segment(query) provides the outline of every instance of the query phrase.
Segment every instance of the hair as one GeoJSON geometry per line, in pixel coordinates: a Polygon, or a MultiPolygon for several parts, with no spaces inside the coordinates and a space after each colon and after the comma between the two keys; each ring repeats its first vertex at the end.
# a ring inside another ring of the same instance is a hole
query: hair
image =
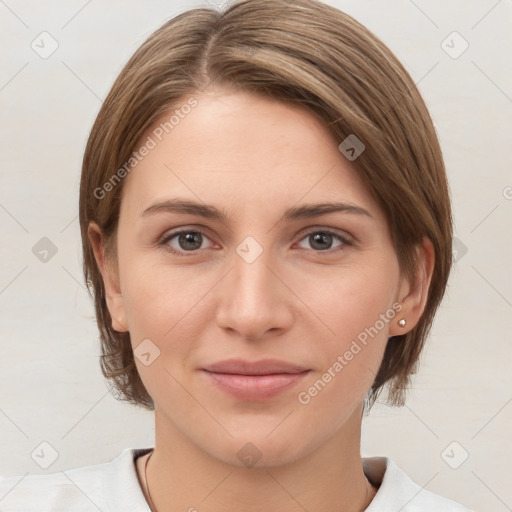
{"type": "Polygon", "coordinates": [[[434,244],[435,260],[424,312],[413,330],[388,339],[381,365],[365,401],[365,407],[371,407],[384,387],[388,389],[387,404],[403,406],[412,373],[416,372],[421,352],[446,288],[452,262],[452,217],[447,179],[439,142],[428,110],[412,78],[390,50],[371,32],[350,16],[317,0],[239,0],[223,11],[206,8],[189,10],[169,20],[148,37],[128,61],[113,84],[94,122],[84,153],[80,186],[79,215],[82,239],[84,278],[94,303],[101,344],[101,368],[117,399],[152,410],[155,404],[141,381],[135,362],[129,332],[115,332],[106,302],[104,283],[88,235],[89,222],[95,221],[102,230],[105,257],[115,271],[117,263],[116,237],[124,179],[121,167],[131,159],[143,135],[163,114],[184,103],[186,98],[212,87],[251,92],[270,98],[302,105],[323,122],[336,141],[341,143],[350,135],[355,135],[366,147],[352,164],[362,181],[384,211],[402,275],[411,280],[418,275],[417,247],[426,236],[434,244]]]}

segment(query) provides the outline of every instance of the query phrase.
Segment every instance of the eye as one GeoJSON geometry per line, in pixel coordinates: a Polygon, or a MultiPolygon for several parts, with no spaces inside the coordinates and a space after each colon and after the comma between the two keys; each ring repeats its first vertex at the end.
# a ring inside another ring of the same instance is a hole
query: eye
{"type": "Polygon", "coordinates": [[[347,238],[335,232],[328,230],[317,230],[315,231],[311,231],[301,240],[306,240],[310,243],[312,247],[315,252],[324,252],[328,251],[330,255],[333,251],[332,247],[333,239],[336,238],[342,242],[337,246],[341,248],[336,250],[342,250],[344,246],[352,245],[352,242],[347,238]]]}
{"type": "Polygon", "coordinates": [[[165,246],[170,251],[179,255],[188,252],[193,252],[200,249],[204,240],[210,240],[201,231],[193,230],[180,230],[182,231],[175,232],[167,236],[161,241],[161,245],[165,246]],[[170,241],[176,238],[175,245],[173,245],[170,241]]]}
{"type": "MultiPolygon", "coordinates": [[[[176,255],[181,256],[194,255],[194,252],[204,248],[203,242],[210,239],[201,231],[190,229],[186,230],[182,230],[165,235],[159,244],[169,251],[176,255]]],[[[313,251],[317,253],[324,253],[331,254],[343,249],[344,247],[352,245],[351,240],[331,230],[317,230],[308,232],[301,240],[301,244],[305,239],[310,243],[313,251]],[[333,249],[332,247],[333,239],[338,239],[341,243],[333,249]]]]}

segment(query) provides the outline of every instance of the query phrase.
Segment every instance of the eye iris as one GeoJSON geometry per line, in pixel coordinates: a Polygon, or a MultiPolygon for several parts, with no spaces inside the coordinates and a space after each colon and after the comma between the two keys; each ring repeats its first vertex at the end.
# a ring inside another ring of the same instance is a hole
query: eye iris
{"type": "Polygon", "coordinates": [[[187,232],[179,236],[179,243],[181,248],[191,250],[195,250],[201,248],[202,239],[202,235],[197,232],[187,232]],[[187,244],[198,244],[197,247],[191,247],[187,244]]]}
{"type": "Polygon", "coordinates": [[[312,244],[311,244],[313,248],[317,248],[321,250],[325,250],[330,248],[330,246],[332,243],[332,235],[331,235],[327,233],[317,233],[313,235],[310,235],[310,240],[312,240],[312,244]],[[322,241],[323,240],[327,239],[331,243],[327,243],[328,247],[327,248],[325,244],[320,243],[320,247],[315,247],[315,244],[322,241]]]}

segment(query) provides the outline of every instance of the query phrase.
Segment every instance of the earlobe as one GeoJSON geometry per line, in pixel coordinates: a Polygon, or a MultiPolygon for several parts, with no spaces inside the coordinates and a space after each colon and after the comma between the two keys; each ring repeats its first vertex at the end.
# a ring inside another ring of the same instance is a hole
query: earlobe
{"type": "Polygon", "coordinates": [[[105,253],[103,235],[99,226],[95,222],[90,222],[88,229],[88,236],[94,253],[95,259],[103,280],[107,305],[112,321],[112,327],[116,332],[128,332],[124,303],[120,288],[119,278],[116,272],[114,272],[106,258],[105,253]]]}
{"type": "Polygon", "coordinates": [[[419,321],[425,308],[433,272],[435,259],[435,253],[432,242],[425,236],[421,245],[417,247],[418,257],[418,264],[416,278],[411,286],[408,282],[404,282],[400,290],[400,297],[404,297],[401,302],[402,308],[390,328],[389,335],[394,336],[404,334],[413,329],[419,321]]]}

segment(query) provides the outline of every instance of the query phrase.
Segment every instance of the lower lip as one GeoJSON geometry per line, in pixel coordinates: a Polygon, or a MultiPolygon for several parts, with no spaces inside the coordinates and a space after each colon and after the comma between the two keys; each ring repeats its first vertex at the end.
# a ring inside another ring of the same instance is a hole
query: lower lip
{"type": "Polygon", "coordinates": [[[263,400],[277,395],[292,387],[304,378],[310,370],[299,373],[289,374],[284,373],[282,374],[262,375],[256,376],[215,373],[204,370],[204,372],[219,388],[237,398],[243,400],[263,400]]]}

